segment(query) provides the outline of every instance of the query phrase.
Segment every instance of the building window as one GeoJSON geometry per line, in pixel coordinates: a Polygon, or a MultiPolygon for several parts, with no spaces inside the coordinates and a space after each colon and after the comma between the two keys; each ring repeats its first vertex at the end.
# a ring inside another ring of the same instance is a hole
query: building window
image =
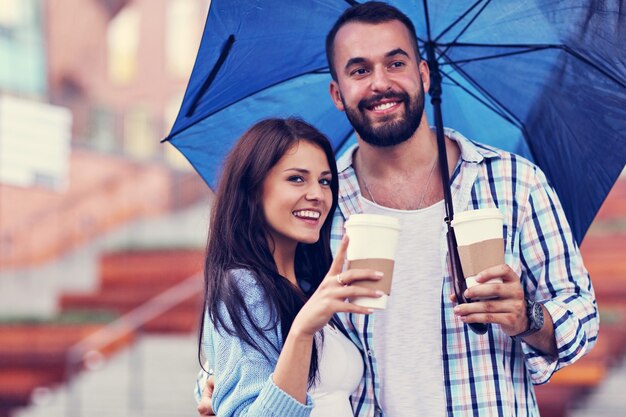
{"type": "Polygon", "coordinates": [[[102,152],[115,152],[119,145],[116,142],[116,138],[115,134],[116,130],[116,118],[114,113],[111,109],[101,106],[94,106],[89,113],[89,123],[86,136],[88,143],[92,148],[102,152]]]}
{"type": "Polygon", "coordinates": [[[46,85],[46,67],[41,18],[41,0],[0,0],[0,90],[25,95],[41,96],[45,93],[46,85]]]}
{"type": "Polygon", "coordinates": [[[151,159],[155,157],[156,147],[158,144],[158,137],[155,133],[155,121],[151,112],[147,109],[143,107],[138,107],[129,111],[125,114],[124,127],[124,145],[125,153],[139,159],[146,160],[151,159]]]}
{"type": "Polygon", "coordinates": [[[189,76],[191,72],[202,35],[201,29],[204,18],[201,8],[197,0],[169,0],[166,7],[165,44],[166,66],[168,73],[176,77],[185,78],[189,76]]]}
{"type": "Polygon", "coordinates": [[[137,9],[130,5],[117,14],[110,22],[107,33],[108,63],[108,71],[110,79],[115,83],[120,84],[125,84],[131,82],[135,78],[138,68],[138,53],[140,37],[140,14],[137,9]]]}
{"type": "Polygon", "coordinates": [[[21,19],[20,19],[23,10],[24,2],[20,0],[3,0],[3,5],[0,9],[0,27],[5,28],[9,28],[17,26],[21,19]]]}

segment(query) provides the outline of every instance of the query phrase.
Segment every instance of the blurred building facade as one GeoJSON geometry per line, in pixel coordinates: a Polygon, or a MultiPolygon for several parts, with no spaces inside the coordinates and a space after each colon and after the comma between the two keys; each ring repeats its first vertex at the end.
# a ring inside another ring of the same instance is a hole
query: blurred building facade
{"type": "Polygon", "coordinates": [[[208,7],[207,0],[48,0],[44,7],[49,93],[50,103],[70,108],[74,116],[73,139],[75,143],[108,152],[120,152],[141,159],[152,159],[166,153],[168,162],[176,163],[175,152],[169,153],[170,147],[159,146],[158,138],[166,135],[176,115],[195,57],[208,7]]]}
{"type": "Polygon", "coordinates": [[[194,62],[210,0],[3,0],[0,9],[0,270],[40,263],[133,218],[161,213],[192,202],[207,192],[182,156],[170,146],[159,143],[173,124],[194,62]]]}

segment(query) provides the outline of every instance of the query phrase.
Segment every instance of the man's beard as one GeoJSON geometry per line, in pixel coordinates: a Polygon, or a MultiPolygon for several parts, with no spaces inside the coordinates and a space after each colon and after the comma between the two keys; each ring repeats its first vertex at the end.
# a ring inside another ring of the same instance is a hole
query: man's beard
{"type": "Polygon", "coordinates": [[[388,147],[397,145],[409,139],[419,127],[424,109],[424,89],[422,83],[416,99],[411,101],[411,97],[405,92],[396,92],[390,91],[386,93],[377,95],[360,101],[356,109],[347,106],[341,95],[341,98],[347,117],[360,138],[370,145],[378,147],[388,147]],[[391,120],[396,115],[379,119],[380,126],[375,128],[365,113],[366,108],[383,99],[396,99],[402,102],[406,109],[405,115],[397,120],[391,120]]]}

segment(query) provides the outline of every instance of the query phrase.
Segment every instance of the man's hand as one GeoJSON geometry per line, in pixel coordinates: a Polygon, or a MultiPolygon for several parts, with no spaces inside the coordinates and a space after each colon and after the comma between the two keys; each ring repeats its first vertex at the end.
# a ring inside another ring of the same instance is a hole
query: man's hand
{"type": "Polygon", "coordinates": [[[504,332],[510,336],[514,336],[526,330],[528,326],[528,320],[526,312],[526,302],[524,298],[524,291],[517,275],[508,265],[504,264],[483,270],[476,277],[476,281],[480,284],[466,290],[465,297],[472,299],[480,298],[484,300],[458,305],[454,308],[454,312],[464,323],[492,323],[499,324],[504,332]],[[493,278],[501,278],[503,283],[486,283],[493,278]],[[494,298],[486,300],[484,298],[494,298]]]}
{"type": "Polygon", "coordinates": [[[206,385],[202,393],[201,399],[198,405],[197,410],[200,417],[209,416],[215,415],[212,406],[212,398],[214,387],[214,379],[213,375],[209,375],[207,379],[206,385]]]}
{"type": "MultiPolygon", "coordinates": [[[[520,280],[513,270],[507,265],[503,264],[485,270],[477,275],[476,279],[479,284],[465,291],[465,298],[494,298],[490,299],[457,305],[454,309],[454,313],[465,323],[492,323],[499,324],[502,330],[509,336],[514,336],[528,329],[528,317],[526,311],[526,302],[520,280]],[[487,283],[490,279],[502,277],[503,283],[487,283]]],[[[542,306],[544,313],[544,325],[540,331],[524,338],[525,342],[540,351],[553,357],[558,355],[552,318],[546,308],[542,306]]],[[[456,303],[456,297],[451,295],[450,299],[456,303]]]]}

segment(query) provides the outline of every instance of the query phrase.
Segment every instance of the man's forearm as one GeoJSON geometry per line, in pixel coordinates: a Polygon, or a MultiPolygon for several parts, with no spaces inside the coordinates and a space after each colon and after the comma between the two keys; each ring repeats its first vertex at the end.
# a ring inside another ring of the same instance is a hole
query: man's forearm
{"type": "Polygon", "coordinates": [[[538,332],[523,338],[524,342],[547,355],[557,358],[558,354],[554,329],[554,324],[551,316],[547,309],[542,305],[544,316],[544,324],[540,331],[538,332]]]}

